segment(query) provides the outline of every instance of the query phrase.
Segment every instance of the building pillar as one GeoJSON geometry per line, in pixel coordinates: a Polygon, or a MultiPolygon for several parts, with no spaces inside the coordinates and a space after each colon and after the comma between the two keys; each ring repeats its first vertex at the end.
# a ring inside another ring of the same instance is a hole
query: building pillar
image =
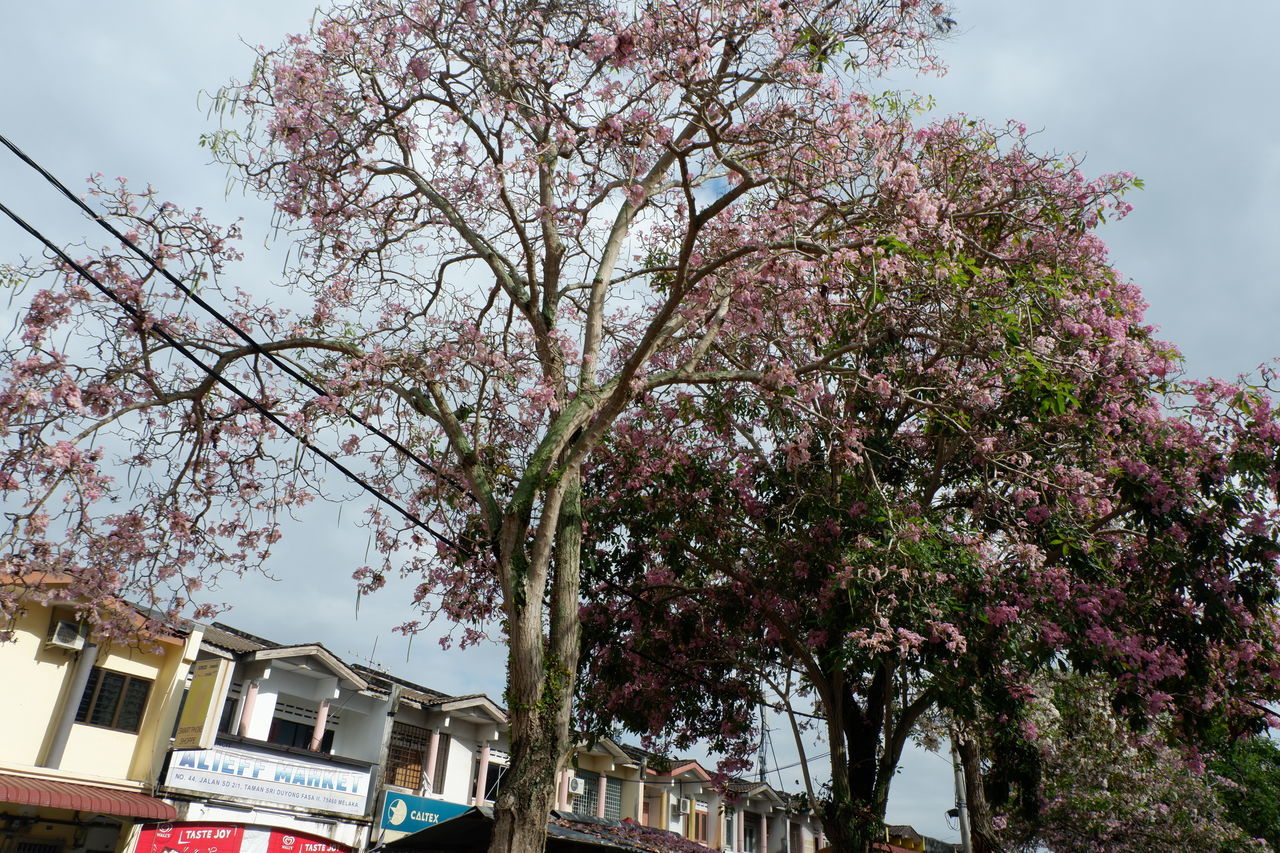
{"type": "Polygon", "coordinates": [[[597,787],[596,817],[600,818],[604,818],[605,814],[605,800],[607,789],[607,777],[602,773],[598,776],[597,787]]]}
{"type": "Polygon", "coordinates": [[[738,808],[735,812],[735,838],[734,849],[740,853],[745,853],[745,808],[738,808]]]}
{"type": "Polygon", "coordinates": [[[66,699],[60,710],[53,736],[41,766],[59,769],[72,728],[98,655],[98,645],[89,641],[79,653],[76,666],[72,673],[66,699]]]}
{"type": "Polygon", "coordinates": [[[474,805],[481,806],[485,799],[485,789],[487,781],[487,776],[490,759],[490,746],[488,742],[485,742],[482,747],[479,759],[477,778],[474,801],[474,805]]]}
{"type": "Polygon", "coordinates": [[[439,793],[434,791],[440,736],[440,731],[438,727],[433,729],[425,757],[423,778],[420,787],[420,793],[439,793]]]}
{"type": "Polygon", "coordinates": [[[557,785],[557,809],[561,811],[571,811],[568,789],[571,772],[569,768],[563,768],[559,771],[557,785]]]}
{"type": "Polygon", "coordinates": [[[322,745],[325,732],[330,704],[329,699],[322,699],[319,704],[316,721],[314,725],[309,745],[310,751],[319,751],[322,745]]]}
{"type": "Polygon", "coordinates": [[[247,737],[259,688],[259,680],[250,678],[245,684],[240,704],[240,713],[238,722],[235,729],[235,734],[243,737],[247,737]]]}
{"type": "Polygon", "coordinates": [[[768,829],[769,815],[766,813],[762,813],[760,823],[761,829],[759,843],[759,853],[768,853],[769,849],[768,829]]]}

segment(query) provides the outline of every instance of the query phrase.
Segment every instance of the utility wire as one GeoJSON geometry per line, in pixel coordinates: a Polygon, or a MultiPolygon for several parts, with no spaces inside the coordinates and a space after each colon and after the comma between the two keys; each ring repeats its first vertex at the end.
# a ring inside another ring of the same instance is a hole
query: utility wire
{"type": "MultiPolygon", "coordinates": [[[[153,327],[147,331],[163,340],[202,370],[205,374],[256,410],[260,415],[296,440],[304,447],[324,460],[369,494],[442,543],[456,550],[459,546],[447,537],[433,529],[396,501],[377,489],[325,451],[315,445],[252,397],[205,363],[185,346],[160,327],[153,327]]],[[[0,210],[21,228],[40,242],[50,251],[119,306],[142,327],[145,317],[142,311],[122,299],[113,289],[106,285],[34,227],[0,201],[0,210]]]]}
{"type": "MultiPolygon", "coordinates": [[[[286,374],[319,396],[330,396],[326,390],[263,347],[245,331],[226,317],[147,253],[76,195],[63,183],[5,136],[0,133],[0,142],[19,159],[35,171],[90,218],[142,259],[189,298],[242,340],[257,355],[264,357],[286,374]]],[[[423,459],[385,431],[365,420],[344,403],[342,409],[346,415],[411,460],[424,470],[438,477],[462,494],[470,495],[469,491],[455,478],[423,459]]]]}

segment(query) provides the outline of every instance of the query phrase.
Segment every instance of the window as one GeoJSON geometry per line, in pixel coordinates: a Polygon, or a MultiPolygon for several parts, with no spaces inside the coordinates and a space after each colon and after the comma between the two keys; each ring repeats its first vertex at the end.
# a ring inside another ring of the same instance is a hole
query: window
{"type": "MultiPolygon", "coordinates": [[[[305,723],[277,717],[272,722],[267,741],[274,744],[305,749],[309,749],[314,729],[314,723],[305,723]]],[[[327,728],[322,737],[319,752],[327,753],[331,752],[334,738],[334,730],[327,728]]]]}
{"type": "Polygon", "coordinates": [[[397,721],[393,723],[387,751],[384,783],[389,785],[416,790],[422,786],[424,755],[430,741],[430,732],[424,728],[403,723],[397,721]]]}
{"type": "Polygon", "coordinates": [[[431,791],[436,794],[443,794],[447,775],[447,771],[450,748],[450,735],[442,733],[438,742],[436,762],[431,791]]]}
{"type": "Polygon", "coordinates": [[[580,814],[595,815],[598,798],[598,784],[599,774],[592,771],[576,770],[574,775],[583,781],[583,793],[573,796],[572,811],[580,814]]]}
{"type": "Polygon", "coordinates": [[[695,807],[692,839],[705,844],[708,840],[708,834],[709,814],[708,805],[702,801],[698,801],[695,807]]]}
{"type": "MultiPolygon", "coordinates": [[[[600,774],[592,771],[578,770],[575,774],[584,781],[584,793],[574,797],[573,812],[590,815],[597,814],[599,799],[599,782],[600,774]]],[[[621,818],[622,780],[611,777],[606,777],[604,817],[617,820],[621,818]]]]}
{"type": "Polygon", "coordinates": [[[756,851],[759,847],[759,840],[761,832],[761,816],[757,813],[746,813],[743,815],[744,841],[744,851],[756,851]]]}
{"type": "Polygon", "coordinates": [[[138,732],[153,681],[100,668],[93,667],[76,715],[76,722],[128,732],[138,732]]]}
{"type": "Polygon", "coordinates": [[[224,703],[218,727],[218,732],[223,733],[231,733],[234,729],[237,721],[236,714],[239,704],[238,696],[232,696],[230,691],[224,703]]]}
{"type": "MultiPolygon", "coordinates": [[[[502,786],[503,780],[508,768],[507,759],[505,753],[491,752],[486,774],[484,789],[484,799],[491,801],[495,800],[498,792],[502,786]]],[[[480,765],[480,757],[477,753],[473,766],[471,775],[472,779],[472,790],[474,791],[480,765]]]]}
{"type": "Polygon", "coordinates": [[[616,820],[621,820],[622,781],[609,776],[606,780],[605,805],[605,817],[616,820]]]}

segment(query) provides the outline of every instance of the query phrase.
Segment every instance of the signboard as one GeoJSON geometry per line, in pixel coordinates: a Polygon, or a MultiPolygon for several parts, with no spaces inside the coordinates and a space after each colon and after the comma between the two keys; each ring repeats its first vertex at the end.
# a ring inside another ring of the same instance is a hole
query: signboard
{"type": "Polygon", "coordinates": [[[268,853],[350,853],[351,848],[317,837],[276,828],[250,827],[228,824],[164,824],[143,826],[134,853],[237,853],[242,850],[264,850],[268,853]]]}
{"type": "Polygon", "coordinates": [[[354,816],[364,816],[369,793],[369,770],[327,761],[323,758],[310,759],[300,756],[287,756],[252,749],[217,746],[207,750],[176,750],[172,752],[164,785],[175,790],[218,795],[240,799],[354,816]]]}
{"type": "Polygon", "coordinates": [[[289,833],[279,829],[273,829],[270,834],[267,847],[267,853],[349,853],[349,848],[330,841],[312,836],[289,833]]]}
{"type": "Polygon", "coordinates": [[[140,831],[135,853],[239,853],[243,839],[244,828],[238,825],[208,824],[164,824],[144,826],[140,831]]]}
{"type": "Polygon", "coordinates": [[[174,749],[204,749],[214,746],[220,714],[231,676],[231,661],[216,658],[197,661],[192,667],[193,677],[186,694],[174,741],[174,749]]]}
{"type": "Polygon", "coordinates": [[[391,792],[386,792],[380,825],[383,830],[405,833],[412,833],[452,818],[468,810],[469,806],[428,798],[391,792]]]}

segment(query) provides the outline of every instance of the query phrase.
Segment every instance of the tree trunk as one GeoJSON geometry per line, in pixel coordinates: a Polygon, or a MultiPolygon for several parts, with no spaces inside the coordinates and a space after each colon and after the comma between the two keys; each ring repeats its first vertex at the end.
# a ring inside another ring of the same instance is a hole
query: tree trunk
{"type": "Polygon", "coordinates": [[[993,813],[983,785],[978,744],[974,738],[957,730],[955,733],[958,751],[961,759],[974,853],[1004,853],[1004,847],[1000,842],[993,826],[993,813]]]}
{"type": "Polygon", "coordinates": [[[511,764],[503,786],[498,794],[494,809],[495,825],[489,853],[541,853],[545,850],[547,820],[554,803],[556,774],[565,751],[552,732],[546,731],[544,716],[536,708],[511,711],[511,764]]]}
{"type": "MultiPolygon", "coordinates": [[[[823,817],[824,827],[833,853],[868,853],[873,842],[883,838],[883,819],[886,804],[878,799],[876,750],[879,743],[879,722],[870,720],[846,690],[833,684],[831,689],[843,691],[838,722],[828,713],[828,735],[831,746],[832,801],[825,807],[823,817]]],[[[836,679],[837,684],[843,684],[843,679],[836,679]]]]}
{"type": "MultiPolygon", "coordinates": [[[[575,469],[563,474],[564,493],[556,522],[555,558],[551,565],[549,635],[543,635],[543,591],[531,589],[521,602],[508,605],[508,691],[511,761],[505,781],[495,800],[495,825],[489,853],[543,853],[546,842],[546,823],[554,804],[557,776],[570,747],[570,721],[580,639],[578,615],[581,545],[580,473],[575,469]]],[[[528,576],[537,576],[536,568],[532,566],[528,576]]]]}

